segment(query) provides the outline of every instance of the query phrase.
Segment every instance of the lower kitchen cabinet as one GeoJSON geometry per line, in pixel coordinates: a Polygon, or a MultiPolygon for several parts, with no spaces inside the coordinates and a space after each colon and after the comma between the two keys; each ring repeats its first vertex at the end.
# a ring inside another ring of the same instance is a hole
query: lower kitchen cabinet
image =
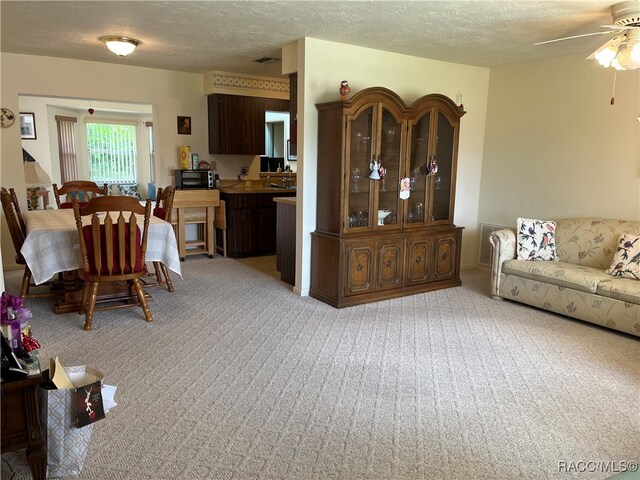
{"type": "Polygon", "coordinates": [[[379,235],[364,235],[345,239],[336,235],[319,232],[312,233],[312,258],[322,258],[324,262],[313,262],[311,273],[311,296],[338,308],[461,285],[459,267],[462,227],[444,227],[389,235],[382,240],[379,235]]]}
{"type": "MultiPolygon", "coordinates": [[[[277,215],[276,204],[273,200],[274,197],[295,196],[295,192],[280,191],[264,193],[227,193],[221,191],[220,198],[225,201],[226,209],[227,233],[227,256],[232,258],[274,254],[276,250],[276,235],[277,215]]],[[[217,232],[221,236],[224,232],[217,232]]],[[[222,242],[220,237],[218,243],[222,242]]]]}

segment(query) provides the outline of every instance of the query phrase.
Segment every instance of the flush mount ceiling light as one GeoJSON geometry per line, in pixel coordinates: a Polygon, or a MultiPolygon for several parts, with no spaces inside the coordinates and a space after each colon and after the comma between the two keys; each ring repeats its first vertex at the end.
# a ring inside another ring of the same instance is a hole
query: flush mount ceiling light
{"type": "Polygon", "coordinates": [[[109,50],[121,57],[123,57],[133,52],[137,46],[143,42],[131,37],[121,36],[100,36],[100,41],[104,42],[109,50]]]}

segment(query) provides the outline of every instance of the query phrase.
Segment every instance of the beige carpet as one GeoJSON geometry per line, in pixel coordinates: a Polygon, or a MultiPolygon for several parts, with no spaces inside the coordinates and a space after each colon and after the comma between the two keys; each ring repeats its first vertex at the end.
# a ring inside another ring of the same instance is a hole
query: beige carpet
{"type": "MultiPolygon", "coordinates": [[[[488,295],[488,271],[464,271],[462,287],[338,310],[313,299],[296,297],[287,285],[245,263],[219,257],[190,257],[183,265],[184,279],[175,279],[176,293],[153,288],[151,306],[156,321],[146,324],[140,311],[132,309],[96,313],[93,332],[84,332],[80,315],[52,315],[49,300],[31,300],[35,336],[43,343],[43,357],[58,355],[65,365],[87,365],[103,371],[107,383],[118,385],[117,407],[95,427],[85,467],[79,479],[290,479],[602,479],[613,473],[559,471],[559,463],[630,461],[640,458],[640,339],[513,303],[492,300],[488,295]]],[[[2,478],[29,479],[23,456],[3,455],[2,478]]],[[[8,288],[16,293],[20,275],[10,272],[8,288]]]]}

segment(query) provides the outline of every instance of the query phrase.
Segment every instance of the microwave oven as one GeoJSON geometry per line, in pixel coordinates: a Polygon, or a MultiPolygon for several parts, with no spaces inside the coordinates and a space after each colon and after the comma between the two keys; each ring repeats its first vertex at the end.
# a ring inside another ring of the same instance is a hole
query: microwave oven
{"type": "Polygon", "coordinates": [[[175,185],[176,189],[186,190],[187,189],[210,189],[214,188],[214,178],[212,170],[175,170],[175,185]]]}

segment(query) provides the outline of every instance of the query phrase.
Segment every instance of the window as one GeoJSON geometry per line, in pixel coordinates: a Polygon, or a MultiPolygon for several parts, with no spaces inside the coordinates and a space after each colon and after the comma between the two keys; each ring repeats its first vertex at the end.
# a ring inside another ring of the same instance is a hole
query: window
{"type": "Polygon", "coordinates": [[[133,184],[137,183],[136,166],[136,128],[134,124],[106,123],[87,123],[87,142],[90,179],[98,184],[133,184]]]}

